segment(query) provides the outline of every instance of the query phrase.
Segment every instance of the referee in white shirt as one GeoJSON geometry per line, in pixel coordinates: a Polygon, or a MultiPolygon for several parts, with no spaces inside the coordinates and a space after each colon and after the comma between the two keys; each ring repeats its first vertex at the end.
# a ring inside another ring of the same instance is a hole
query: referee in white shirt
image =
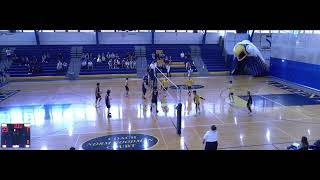
{"type": "Polygon", "coordinates": [[[215,125],[212,125],[211,128],[211,130],[206,132],[203,138],[203,144],[205,144],[205,150],[217,150],[218,145],[218,141],[217,137],[218,139],[217,129],[215,125]]]}

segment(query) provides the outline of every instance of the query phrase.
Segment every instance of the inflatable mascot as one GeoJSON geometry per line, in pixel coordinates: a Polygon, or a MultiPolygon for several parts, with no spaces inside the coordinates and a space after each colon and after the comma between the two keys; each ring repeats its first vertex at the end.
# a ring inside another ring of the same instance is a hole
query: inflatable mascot
{"type": "Polygon", "coordinates": [[[233,51],[234,55],[232,75],[246,75],[250,74],[256,77],[268,75],[268,68],[262,55],[258,48],[252,43],[248,40],[243,40],[235,45],[233,51]]]}

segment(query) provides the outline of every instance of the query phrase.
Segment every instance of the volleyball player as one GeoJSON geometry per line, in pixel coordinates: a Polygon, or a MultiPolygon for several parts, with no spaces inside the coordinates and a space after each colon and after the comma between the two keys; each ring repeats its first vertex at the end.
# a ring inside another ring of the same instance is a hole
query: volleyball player
{"type": "Polygon", "coordinates": [[[200,114],[200,99],[205,100],[204,98],[197,94],[196,90],[193,91],[194,97],[194,102],[196,106],[196,113],[198,113],[199,112],[200,114]]]}
{"type": "Polygon", "coordinates": [[[95,93],[96,98],[95,105],[97,107],[98,107],[98,103],[100,102],[102,98],[101,97],[101,93],[99,85],[100,87],[100,83],[95,84],[97,85],[95,93]]]}
{"type": "Polygon", "coordinates": [[[129,93],[128,80],[128,78],[126,78],[125,85],[126,95],[128,98],[129,93]]]}
{"type": "Polygon", "coordinates": [[[157,114],[158,112],[157,107],[158,93],[157,89],[154,89],[152,94],[151,103],[151,109],[150,109],[152,113],[152,107],[155,106],[157,114]]]}
{"type": "Polygon", "coordinates": [[[232,83],[234,82],[230,81],[229,82],[229,98],[230,102],[234,103],[234,96],[233,98],[234,94],[234,88],[232,83]]]}
{"type": "Polygon", "coordinates": [[[110,96],[111,90],[107,90],[107,93],[105,97],[105,103],[108,110],[108,112],[107,113],[109,114],[106,116],[110,118],[111,116],[110,110],[111,106],[110,100],[111,100],[110,96]]]}
{"type": "Polygon", "coordinates": [[[188,95],[191,96],[191,92],[193,81],[190,76],[186,81],[186,83],[188,90],[188,95]]]}
{"type": "Polygon", "coordinates": [[[169,90],[168,89],[169,82],[168,79],[164,78],[162,83],[163,85],[163,90],[165,91],[169,90]]]}
{"type": "Polygon", "coordinates": [[[147,86],[147,81],[149,80],[143,80],[142,85],[143,99],[146,99],[145,94],[146,96],[147,86]]]}
{"type": "Polygon", "coordinates": [[[251,107],[252,103],[252,97],[250,91],[247,92],[248,96],[247,107],[249,111],[248,115],[249,114],[252,113],[251,107]]]}

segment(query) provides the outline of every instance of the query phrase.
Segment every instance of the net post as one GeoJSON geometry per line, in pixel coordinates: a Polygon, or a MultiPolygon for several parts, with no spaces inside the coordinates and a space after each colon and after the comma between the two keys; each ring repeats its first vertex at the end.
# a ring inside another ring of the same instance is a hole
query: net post
{"type": "Polygon", "coordinates": [[[181,135],[181,116],[182,108],[182,104],[183,103],[179,102],[176,108],[177,110],[177,134],[180,135],[181,135]]]}
{"type": "Polygon", "coordinates": [[[178,87],[177,92],[178,90],[177,94],[178,98],[178,104],[176,108],[177,110],[177,133],[180,137],[181,134],[181,130],[182,118],[181,119],[182,110],[181,95],[181,87],[178,87]]]}

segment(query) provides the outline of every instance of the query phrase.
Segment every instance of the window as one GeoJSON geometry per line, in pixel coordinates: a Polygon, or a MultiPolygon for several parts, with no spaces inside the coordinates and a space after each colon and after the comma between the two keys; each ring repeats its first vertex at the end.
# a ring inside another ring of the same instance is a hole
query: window
{"type": "Polygon", "coordinates": [[[320,30],[314,30],[314,34],[320,34],[320,30]]]}
{"type": "Polygon", "coordinates": [[[94,30],[80,30],[80,32],[94,32],[94,30]]]}
{"type": "Polygon", "coordinates": [[[151,32],[151,30],[138,30],[138,32],[151,32]]]}
{"type": "Polygon", "coordinates": [[[187,30],[188,33],[193,33],[194,30],[187,30]]]}
{"type": "Polygon", "coordinates": [[[34,30],[23,30],[23,32],[34,32],[34,30]]]}
{"type": "Polygon", "coordinates": [[[226,30],[227,33],[236,33],[236,30],[226,30]]]}
{"type": "Polygon", "coordinates": [[[115,32],[115,30],[101,30],[101,32],[115,32]]]}
{"type": "Polygon", "coordinates": [[[280,30],[280,33],[292,33],[294,31],[290,30],[280,30]]]}
{"type": "Polygon", "coordinates": [[[55,32],[66,32],[66,30],[55,30],[55,32]]]}
{"type": "Polygon", "coordinates": [[[187,30],[177,30],[177,32],[187,32],[187,30]]]}
{"type": "Polygon", "coordinates": [[[207,32],[212,33],[218,33],[218,30],[207,30],[207,32]]]}
{"type": "Polygon", "coordinates": [[[175,32],[175,30],[165,30],[165,32],[175,32]]]}
{"type": "Polygon", "coordinates": [[[279,30],[273,30],[270,32],[275,33],[279,33],[279,30]]]}
{"type": "Polygon", "coordinates": [[[54,30],[41,30],[41,32],[54,32],[54,30]]]}
{"type": "Polygon", "coordinates": [[[305,30],[305,33],[308,34],[312,34],[313,32],[313,30],[305,30]]]}
{"type": "Polygon", "coordinates": [[[165,32],[165,30],[155,30],[155,32],[165,32]]]}
{"type": "Polygon", "coordinates": [[[68,30],[68,32],[79,32],[79,30],[68,30]]]}
{"type": "Polygon", "coordinates": [[[261,33],[270,33],[270,30],[261,30],[261,33]]]}
{"type": "Polygon", "coordinates": [[[225,30],[219,30],[218,32],[220,36],[224,36],[225,34],[225,30]]]}

